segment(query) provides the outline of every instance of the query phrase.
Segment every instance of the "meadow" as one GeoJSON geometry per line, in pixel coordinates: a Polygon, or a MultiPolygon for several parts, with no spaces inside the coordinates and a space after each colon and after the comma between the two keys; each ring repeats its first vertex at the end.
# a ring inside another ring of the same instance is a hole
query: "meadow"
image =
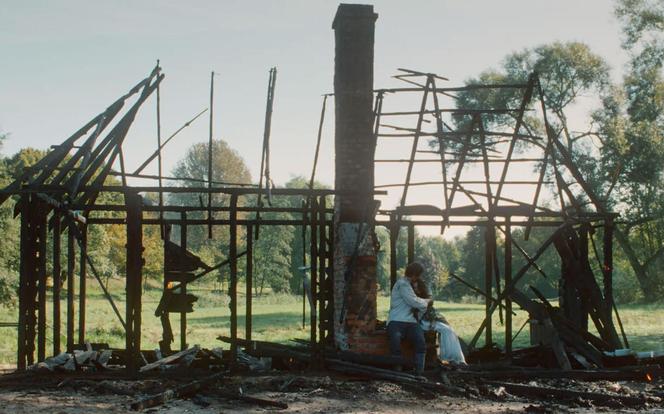
{"type": "MultiPolygon", "coordinates": [[[[294,295],[268,293],[253,299],[253,339],[286,343],[295,338],[307,339],[309,335],[309,311],[307,303],[306,316],[306,328],[302,327],[302,298],[294,295]]],[[[193,313],[188,314],[188,343],[210,348],[229,346],[216,339],[219,335],[229,335],[230,326],[228,296],[223,292],[206,288],[188,290],[200,298],[195,304],[193,313]]],[[[639,351],[654,350],[664,350],[664,304],[635,304],[618,306],[621,316],[632,349],[639,351]]],[[[88,287],[86,341],[107,343],[112,347],[124,347],[124,333],[121,325],[111,307],[94,281],[90,279],[88,287]]],[[[483,305],[477,304],[436,302],[436,308],[443,312],[460,337],[469,342],[484,317],[483,305]]],[[[160,297],[160,290],[155,286],[144,291],[142,320],[143,326],[142,341],[143,349],[156,349],[161,338],[161,323],[153,314],[160,297]]],[[[16,363],[16,328],[0,328],[0,363],[7,364],[16,363]]],[[[112,281],[110,287],[114,300],[123,313],[124,307],[122,282],[116,279],[112,281]]],[[[244,338],[245,314],[245,297],[243,292],[238,299],[238,335],[244,338]]],[[[494,341],[502,347],[505,332],[496,314],[493,320],[494,341]]],[[[390,297],[381,294],[378,299],[378,319],[386,319],[390,297]]],[[[16,309],[0,307],[0,322],[16,322],[16,309]]],[[[52,354],[52,311],[49,303],[47,311],[49,321],[47,325],[47,354],[52,354]]],[[[175,338],[173,349],[179,348],[179,314],[171,314],[171,320],[175,338]]],[[[521,347],[529,345],[529,329],[526,325],[515,341],[515,346],[521,347]]],[[[527,313],[517,310],[513,320],[515,333],[526,321],[527,313]]],[[[63,299],[62,332],[65,333],[66,304],[63,299]]],[[[66,344],[64,335],[60,344],[66,344]]],[[[477,345],[484,344],[481,338],[477,345]]],[[[76,306],[75,318],[79,310],[76,306]]]]}

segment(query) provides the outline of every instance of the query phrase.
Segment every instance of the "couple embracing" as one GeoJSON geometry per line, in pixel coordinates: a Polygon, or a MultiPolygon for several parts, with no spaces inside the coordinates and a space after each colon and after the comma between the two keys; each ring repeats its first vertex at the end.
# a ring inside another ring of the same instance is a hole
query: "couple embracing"
{"type": "Polygon", "coordinates": [[[424,336],[424,330],[431,330],[437,332],[439,336],[439,355],[441,359],[465,365],[465,359],[461,349],[459,339],[445,319],[436,315],[433,303],[425,283],[421,278],[424,271],[423,265],[413,262],[406,267],[405,276],[398,278],[392,289],[387,329],[389,337],[390,351],[393,356],[401,357],[401,341],[405,339],[413,344],[415,351],[415,371],[420,376],[424,370],[426,347],[424,336]]]}

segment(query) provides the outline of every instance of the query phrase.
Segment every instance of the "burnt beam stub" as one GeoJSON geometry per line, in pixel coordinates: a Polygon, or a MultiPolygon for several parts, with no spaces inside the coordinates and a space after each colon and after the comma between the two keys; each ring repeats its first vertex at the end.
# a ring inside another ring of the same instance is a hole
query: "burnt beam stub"
{"type": "Polygon", "coordinates": [[[373,132],[373,72],[374,50],[374,30],[377,17],[371,5],[340,4],[332,26],[335,32],[335,68],[334,81],[335,105],[335,189],[354,193],[338,197],[338,213],[340,222],[356,222],[367,221],[367,211],[372,208],[374,177],[373,163],[375,146],[375,138],[373,132]]]}

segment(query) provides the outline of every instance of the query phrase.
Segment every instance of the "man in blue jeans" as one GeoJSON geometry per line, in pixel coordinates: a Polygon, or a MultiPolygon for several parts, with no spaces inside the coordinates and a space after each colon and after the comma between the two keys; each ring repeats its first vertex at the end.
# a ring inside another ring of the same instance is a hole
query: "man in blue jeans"
{"type": "Polygon", "coordinates": [[[424,299],[417,296],[414,291],[411,283],[417,280],[424,270],[421,264],[414,262],[407,266],[404,277],[398,278],[392,289],[387,329],[389,337],[390,349],[392,356],[401,357],[401,340],[405,339],[411,342],[415,349],[415,370],[419,376],[423,373],[425,360],[426,346],[423,331],[414,314],[415,309],[422,315],[431,303],[433,299],[424,299]]]}

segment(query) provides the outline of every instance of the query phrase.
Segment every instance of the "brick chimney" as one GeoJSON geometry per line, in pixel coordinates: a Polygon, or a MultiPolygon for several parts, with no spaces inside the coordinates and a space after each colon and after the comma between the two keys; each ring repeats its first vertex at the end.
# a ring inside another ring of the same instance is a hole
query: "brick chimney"
{"type": "Polygon", "coordinates": [[[362,352],[371,352],[373,347],[370,340],[376,324],[376,302],[377,290],[375,233],[368,223],[373,219],[375,204],[373,197],[375,138],[373,134],[373,86],[374,30],[377,17],[371,5],[340,4],[332,26],[335,32],[335,70],[334,81],[335,103],[335,190],[355,192],[351,195],[340,195],[335,198],[334,283],[335,323],[335,342],[338,348],[362,352]]]}

